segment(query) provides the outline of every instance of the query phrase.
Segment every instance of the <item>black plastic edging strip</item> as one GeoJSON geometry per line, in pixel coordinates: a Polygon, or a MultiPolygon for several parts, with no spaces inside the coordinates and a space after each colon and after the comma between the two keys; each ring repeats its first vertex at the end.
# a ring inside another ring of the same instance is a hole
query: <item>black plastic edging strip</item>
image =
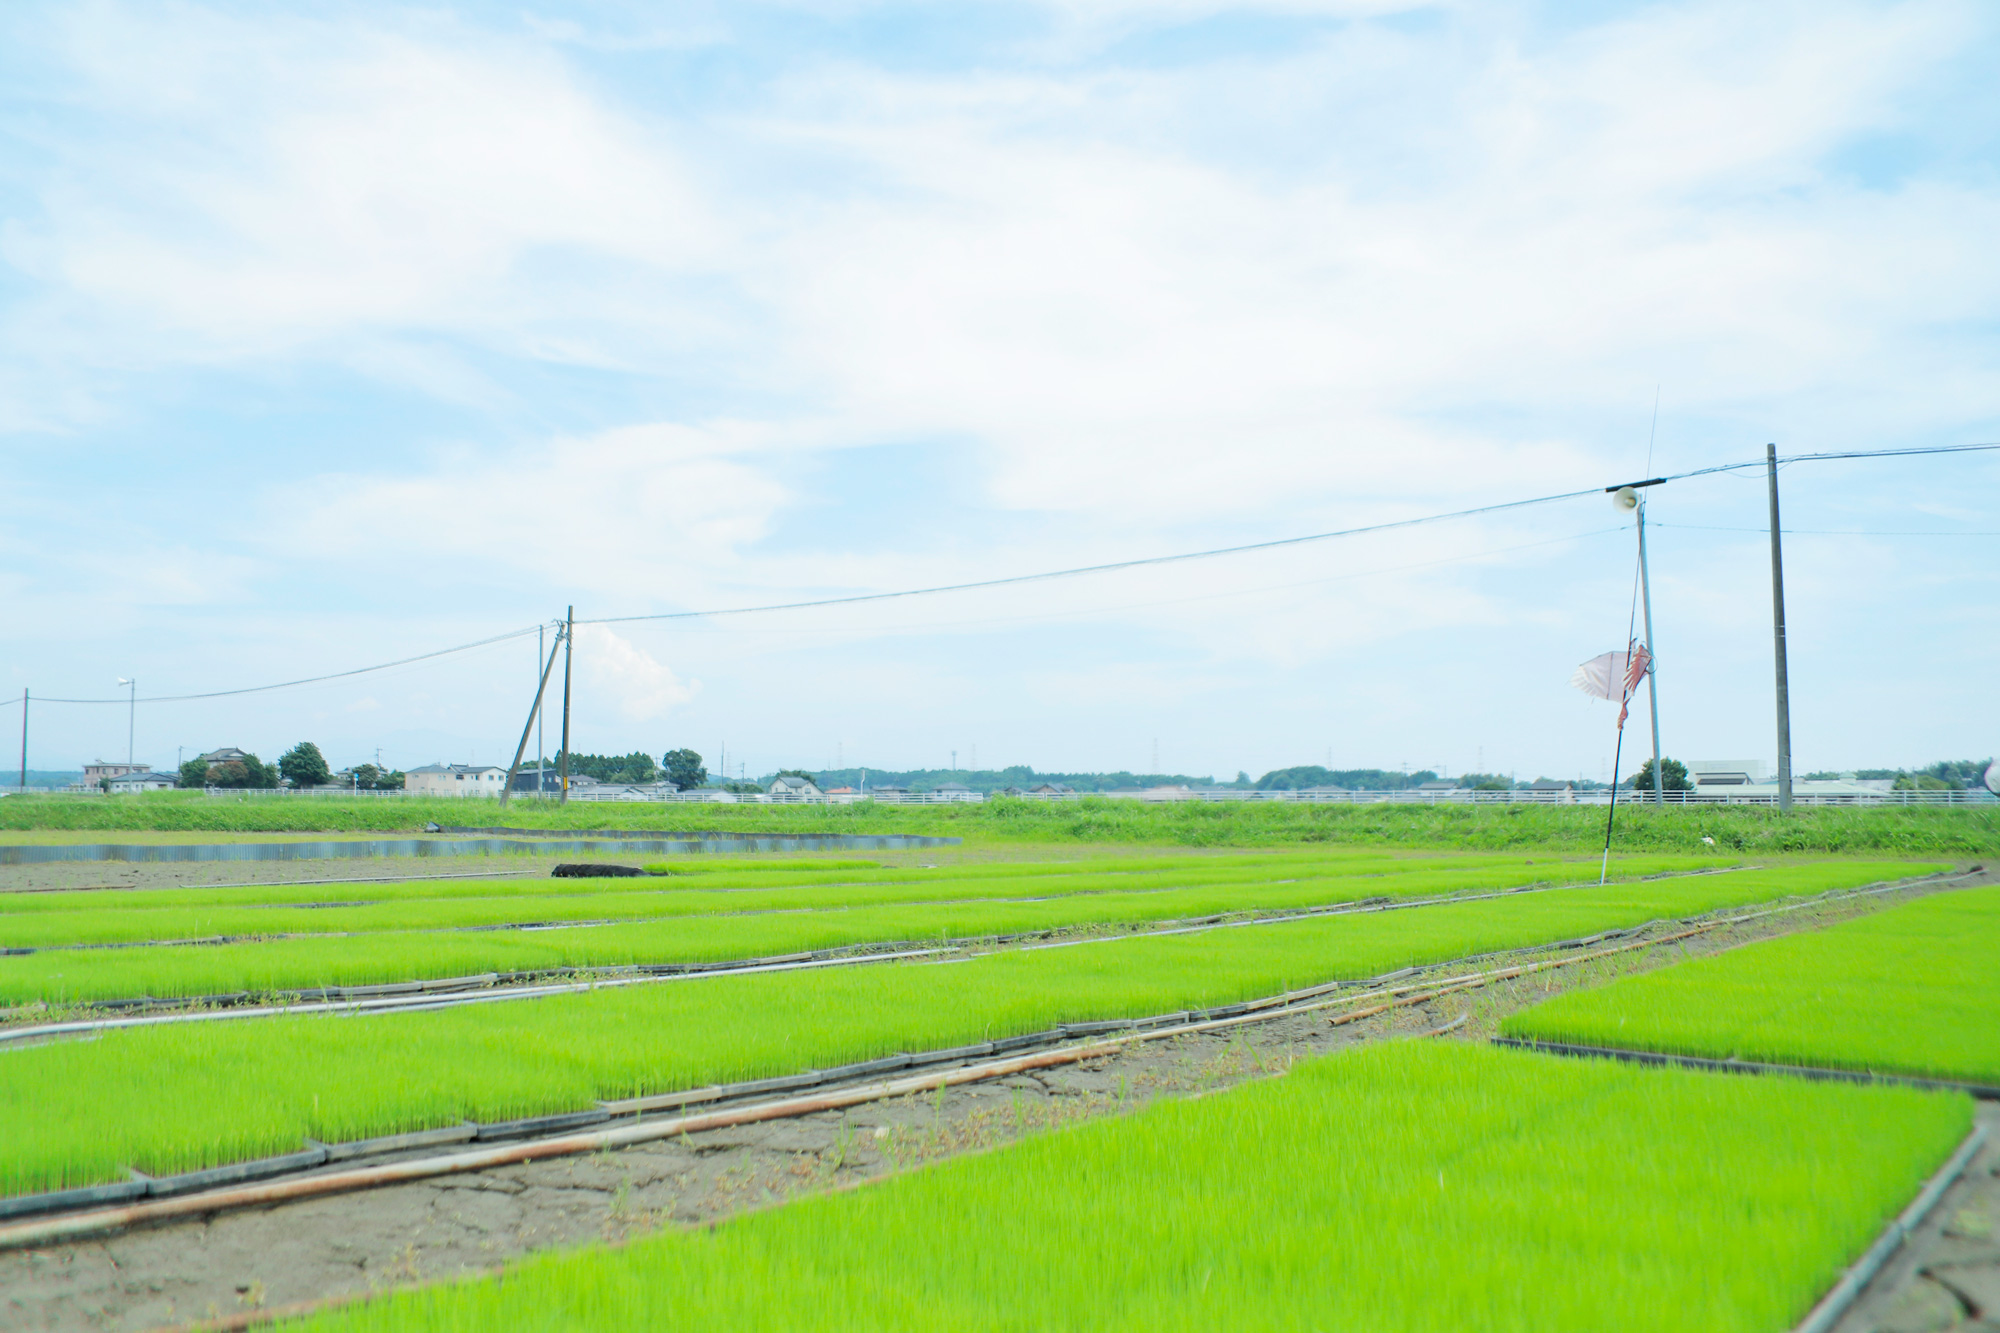
{"type": "Polygon", "coordinates": [[[1976,1124],[1965,1140],[1938,1172],[1934,1174],[1905,1211],[1892,1221],[1874,1243],[1799,1324],[1793,1333],[1829,1333],[1907,1238],[1915,1230],[1971,1162],[1986,1141],[1986,1126],[1976,1124]]]}
{"type": "Polygon", "coordinates": [[[1965,1092],[1984,1100],[2000,1100],[2000,1086],[1835,1068],[1718,1059],[1659,1052],[1500,1037],[1494,1037],[1491,1044],[1555,1055],[1585,1058],[1606,1058],[1632,1063],[1720,1072],[1790,1076],[1809,1080],[1905,1086],[1929,1090],[1965,1092]]]}

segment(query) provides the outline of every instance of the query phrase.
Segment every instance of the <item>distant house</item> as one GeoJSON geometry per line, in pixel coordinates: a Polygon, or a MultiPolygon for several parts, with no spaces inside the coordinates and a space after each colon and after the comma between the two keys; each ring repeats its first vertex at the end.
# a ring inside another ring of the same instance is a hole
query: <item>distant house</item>
{"type": "Polygon", "coordinates": [[[553,767],[532,769],[524,768],[516,772],[509,790],[515,792],[534,792],[557,793],[561,787],[559,770],[553,767]]]}
{"type": "Polygon", "coordinates": [[[984,802],[984,794],[975,791],[961,783],[944,783],[934,788],[934,795],[940,799],[948,802],[971,803],[984,802]]]}
{"type": "Polygon", "coordinates": [[[106,781],[137,773],[150,772],[150,764],[110,763],[101,760],[83,765],[83,776],[81,785],[87,788],[98,788],[106,781]]]}
{"type": "Polygon", "coordinates": [[[1428,793],[1447,793],[1458,789],[1458,784],[1450,780],[1431,780],[1418,785],[1415,790],[1428,793]]]}
{"type": "Polygon", "coordinates": [[[198,760],[212,767],[227,762],[243,762],[251,757],[249,753],[234,747],[223,747],[215,751],[198,756],[198,760]]]}
{"type": "Polygon", "coordinates": [[[1559,803],[1574,803],[1575,798],[1573,784],[1553,780],[1543,779],[1527,785],[1521,789],[1534,799],[1553,801],[1559,803]]]}
{"type": "Polygon", "coordinates": [[[644,784],[602,783],[593,781],[581,787],[573,776],[569,795],[571,800],[606,801],[648,801],[665,800],[679,790],[674,784],[664,781],[644,784]]]}
{"type": "Polygon", "coordinates": [[[133,770],[108,780],[108,790],[113,793],[135,793],[171,789],[178,785],[175,779],[167,774],[152,772],[143,765],[133,770]]]}
{"type": "Polygon", "coordinates": [[[498,796],[501,792],[507,769],[490,765],[444,764],[440,763],[409,770],[406,774],[405,791],[411,794],[447,797],[498,796]]]}
{"type": "Polygon", "coordinates": [[[1024,795],[1044,799],[1063,799],[1074,798],[1077,794],[1073,788],[1068,785],[1050,782],[1044,782],[1027,789],[1024,795]]]}
{"type": "Polygon", "coordinates": [[[906,787],[893,784],[884,784],[868,788],[865,794],[867,798],[884,803],[898,803],[907,800],[910,794],[906,787]]]}
{"type": "Polygon", "coordinates": [[[825,795],[811,779],[792,775],[783,775],[774,779],[768,789],[768,794],[773,801],[808,802],[825,801],[825,795]]]}

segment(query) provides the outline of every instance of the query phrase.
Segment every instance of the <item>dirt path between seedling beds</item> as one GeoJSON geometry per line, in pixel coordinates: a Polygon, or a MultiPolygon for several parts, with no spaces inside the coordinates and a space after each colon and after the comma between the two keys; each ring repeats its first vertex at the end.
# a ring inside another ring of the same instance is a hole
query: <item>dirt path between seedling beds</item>
{"type": "MultiPolygon", "coordinates": [[[[1674,943],[1448,996],[1338,1028],[1320,1013],[1131,1046],[1110,1058],[798,1118],[710,1131],[590,1156],[556,1159],[229,1214],[28,1251],[0,1253],[0,1329],[135,1330],[247,1314],[483,1271],[529,1252],[705,1222],[802,1194],[857,1183],[1063,1125],[1285,1072],[1292,1061],[1366,1042],[1417,1037],[1464,1018],[1443,1040],[1485,1041],[1505,1016],[1563,990],[1880,909],[1937,890],[1919,885],[1907,891],[1771,917],[1674,943]]],[[[1841,1333],[1995,1327],[1965,1322],[1974,1309],[2000,1309],[2000,1148],[1992,1146],[1841,1328],[1841,1333]],[[1948,1313],[1959,1323],[1922,1321],[1948,1313]]]]}

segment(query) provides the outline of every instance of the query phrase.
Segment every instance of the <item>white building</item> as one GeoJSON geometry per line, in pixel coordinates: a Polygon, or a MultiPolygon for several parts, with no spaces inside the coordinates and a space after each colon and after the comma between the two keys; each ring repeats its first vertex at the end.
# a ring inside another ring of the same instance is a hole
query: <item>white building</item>
{"type": "Polygon", "coordinates": [[[103,782],[134,774],[142,774],[150,771],[150,764],[111,763],[100,760],[83,766],[83,777],[81,785],[88,788],[97,788],[103,782]]]}
{"type": "Polygon", "coordinates": [[[439,763],[410,770],[406,773],[405,791],[411,794],[448,797],[500,796],[508,770],[502,767],[439,763]]]}
{"type": "Polygon", "coordinates": [[[811,779],[790,775],[785,775],[775,778],[768,789],[768,794],[773,801],[805,802],[824,802],[824,794],[811,779]]]}
{"type": "Polygon", "coordinates": [[[985,798],[982,793],[974,791],[963,784],[955,783],[942,783],[933,790],[936,797],[946,802],[973,803],[983,802],[985,798]]]}

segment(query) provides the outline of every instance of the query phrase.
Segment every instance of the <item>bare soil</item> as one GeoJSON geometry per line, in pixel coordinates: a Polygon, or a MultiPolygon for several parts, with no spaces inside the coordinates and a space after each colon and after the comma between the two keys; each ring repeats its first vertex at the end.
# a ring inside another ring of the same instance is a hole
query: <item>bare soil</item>
{"type": "MultiPolygon", "coordinates": [[[[1936,889],[1918,885],[1902,892],[1764,918],[1683,941],[1463,992],[1337,1028],[1313,1013],[1208,1034],[1135,1044],[1106,1059],[788,1120],[712,1131],[609,1153],[539,1162],[147,1228],[74,1243],[0,1254],[0,1330],[137,1330],[243,1316],[488,1271],[535,1251],[709,1222],[804,1194],[849,1186],[1094,1117],[1129,1113],[1159,1098],[1185,1097],[1287,1072],[1292,1062],[1366,1042],[1418,1038],[1463,1017],[1465,1023],[1437,1040],[1487,1041],[1506,1015],[1564,990],[1877,910],[1936,889]]],[[[1990,1328],[1980,1313],[2000,1309],[2000,1154],[1992,1146],[1840,1329],[1845,1333],[1990,1328]]]]}

